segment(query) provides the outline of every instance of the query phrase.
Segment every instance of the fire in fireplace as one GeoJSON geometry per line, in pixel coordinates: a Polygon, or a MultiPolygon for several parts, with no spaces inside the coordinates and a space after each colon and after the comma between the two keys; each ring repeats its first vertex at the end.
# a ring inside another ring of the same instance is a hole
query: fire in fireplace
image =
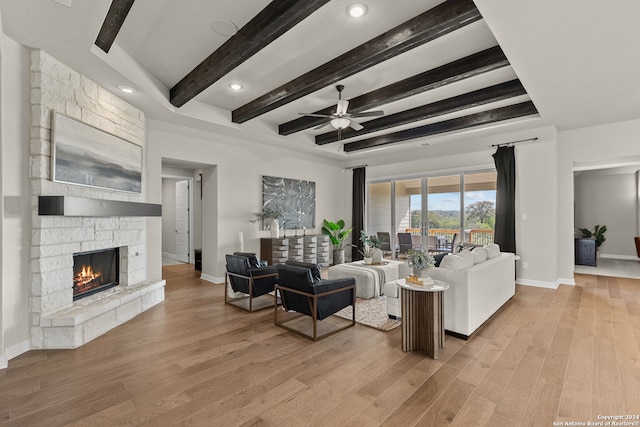
{"type": "Polygon", "coordinates": [[[112,287],[118,285],[119,279],[119,248],[111,248],[111,249],[78,253],[73,255],[74,266],[73,269],[73,299],[76,300],[92,294],[112,287]]]}

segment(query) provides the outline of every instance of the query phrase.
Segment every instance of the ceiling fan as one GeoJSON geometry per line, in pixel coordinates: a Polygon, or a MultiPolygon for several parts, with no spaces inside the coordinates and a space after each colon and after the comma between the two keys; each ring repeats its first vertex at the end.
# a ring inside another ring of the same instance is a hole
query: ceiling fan
{"type": "Polygon", "coordinates": [[[330,125],[339,131],[348,127],[350,127],[356,131],[363,129],[363,126],[353,120],[354,118],[380,116],[384,114],[384,111],[380,110],[375,110],[366,112],[354,113],[347,112],[349,101],[341,99],[341,95],[345,85],[337,85],[336,88],[338,92],[338,102],[336,107],[336,111],[329,115],[312,113],[298,113],[305,116],[326,118],[327,122],[315,127],[314,130],[320,129],[326,126],[330,125]]]}

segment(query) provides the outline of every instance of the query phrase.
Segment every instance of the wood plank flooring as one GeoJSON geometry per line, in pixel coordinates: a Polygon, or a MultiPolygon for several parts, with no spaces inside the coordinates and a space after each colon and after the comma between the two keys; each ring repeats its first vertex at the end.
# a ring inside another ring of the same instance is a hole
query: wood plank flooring
{"type": "Polygon", "coordinates": [[[248,313],[223,304],[223,286],[201,281],[190,264],[165,267],[166,301],[77,350],[30,351],[10,361],[7,369],[0,371],[0,426],[105,426],[128,425],[157,426],[194,425],[217,426],[445,426],[552,426],[554,421],[598,422],[598,415],[640,415],[640,280],[576,274],[576,286],[561,286],[556,290],[517,286],[516,296],[468,342],[448,336],[437,361],[416,352],[401,352],[401,327],[387,333],[359,325],[315,343],[274,326],[272,310],[248,313]]]}

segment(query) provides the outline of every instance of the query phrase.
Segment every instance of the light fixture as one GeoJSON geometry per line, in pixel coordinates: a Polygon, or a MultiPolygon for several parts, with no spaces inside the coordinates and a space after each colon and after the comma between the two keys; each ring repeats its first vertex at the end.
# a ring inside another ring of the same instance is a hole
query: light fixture
{"type": "Polygon", "coordinates": [[[243,87],[243,85],[239,83],[234,83],[236,82],[228,84],[230,85],[227,86],[234,91],[238,91],[242,89],[243,87]]]}
{"type": "Polygon", "coordinates": [[[355,3],[357,4],[353,4],[348,7],[348,13],[350,17],[355,18],[359,18],[363,16],[367,13],[367,9],[365,5],[360,3],[355,3]]]}
{"type": "Polygon", "coordinates": [[[344,129],[348,127],[350,123],[350,120],[346,118],[340,117],[331,120],[331,125],[336,129],[344,129]]]}
{"type": "Polygon", "coordinates": [[[238,27],[232,22],[228,20],[222,19],[215,19],[211,24],[211,29],[216,33],[223,36],[228,37],[234,36],[238,31],[238,27]]]}
{"type": "Polygon", "coordinates": [[[136,92],[136,89],[132,87],[124,85],[119,85],[118,88],[123,92],[129,94],[136,92]]]}

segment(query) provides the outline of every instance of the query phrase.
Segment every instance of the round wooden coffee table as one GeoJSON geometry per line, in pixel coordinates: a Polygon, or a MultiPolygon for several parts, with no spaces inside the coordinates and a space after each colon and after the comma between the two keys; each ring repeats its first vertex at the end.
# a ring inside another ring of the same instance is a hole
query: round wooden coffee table
{"type": "Polygon", "coordinates": [[[435,280],[433,284],[418,285],[408,282],[404,278],[395,282],[401,289],[402,340],[402,351],[411,351],[416,350],[425,352],[434,359],[438,359],[439,348],[444,347],[443,291],[449,289],[449,284],[443,281],[435,280]]]}

